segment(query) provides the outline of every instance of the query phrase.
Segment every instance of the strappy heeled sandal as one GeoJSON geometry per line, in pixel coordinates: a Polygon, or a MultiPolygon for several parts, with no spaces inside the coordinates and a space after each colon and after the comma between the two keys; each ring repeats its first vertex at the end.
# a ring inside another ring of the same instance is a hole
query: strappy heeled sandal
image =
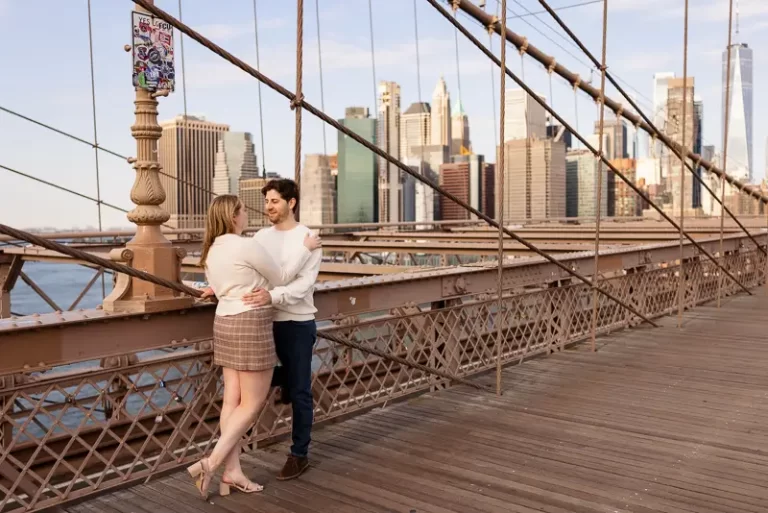
{"type": "Polygon", "coordinates": [[[194,478],[196,478],[195,485],[200,492],[201,496],[206,501],[208,497],[208,490],[212,479],[212,475],[207,459],[201,459],[201,460],[187,468],[188,473],[194,478]]]}
{"type": "Polygon", "coordinates": [[[248,494],[257,492],[261,492],[264,488],[263,486],[249,480],[245,485],[231,481],[225,480],[225,476],[222,476],[220,483],[220,496],[228,496],[231,492],[231,488],[235,488],[241,492],[248,494]]]}

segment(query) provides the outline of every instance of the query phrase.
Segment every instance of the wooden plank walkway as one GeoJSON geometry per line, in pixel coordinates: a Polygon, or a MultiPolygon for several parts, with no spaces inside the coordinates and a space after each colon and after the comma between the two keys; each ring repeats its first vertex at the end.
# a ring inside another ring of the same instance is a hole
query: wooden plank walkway
{"type": "MultiPolygon", "coordinates": [[[[722,309],[707,305],[686,314],[684,329],[676,328],[676,316],[665,318],[660,329],[636,328],[599,339],[599,351],[593,355],[587,345],[506,369],[503,376],[505,392],[502,398],[461,387],[430,394],[314,431],[311,453],[313,467],[298,480],[278,483],[273,477],[285,459],[286,443],[245,456],[246,473],[266,486],[264,493],[251,495],[235,493],[225,499],[213,494],[209,502],[202,501],[185,473],[179,473],[65,508],[70,513],[262,512],[266,513],[367,512],[546,512],[550,513],[677,512],[768,512],[768,298],[760,290],[755,297],[740,296],[726,300],[722,309]]],[[[495,382],[494,374],[476,378],[487,383],[495,382]]]]}

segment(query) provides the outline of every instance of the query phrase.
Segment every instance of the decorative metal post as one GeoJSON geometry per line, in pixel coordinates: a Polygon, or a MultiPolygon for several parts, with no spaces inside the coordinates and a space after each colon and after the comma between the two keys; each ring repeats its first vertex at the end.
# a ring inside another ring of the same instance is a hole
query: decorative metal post
{"type": "MultiPolygon", "coordinates": [[[[166,96],[173,91],[175,74],[174,64],[173,29],[170,25],[153,17],[140,7],[133,14],[132,45],[125,50],[132,50],[133,60],[133,84],[135,88],[135,123],[131,128],[132,136],[137,140],[137,156],[129,160],[136,171],[136,177],[130,196],[136,207],[127,214],[128,219],[137,226],[136,236],[122,249],[115,250],[110,254],[111,258],[125,262],[148,273],[174,281],[180,281],[180,263],[186,252],[179,248],[174,248],[161,232],[160,225],[169,220],[170,216],[160,205],[165,201],[166,195],[159,178],[158,143],[163,131],[157,121],[157,96],[166,96]]],[[[166,288],[137,279],[119,275],[114,290],[104,301],[104,309],[110,311],[151,312],[189,307],[194,302],[192,298],[166,288]]]]}

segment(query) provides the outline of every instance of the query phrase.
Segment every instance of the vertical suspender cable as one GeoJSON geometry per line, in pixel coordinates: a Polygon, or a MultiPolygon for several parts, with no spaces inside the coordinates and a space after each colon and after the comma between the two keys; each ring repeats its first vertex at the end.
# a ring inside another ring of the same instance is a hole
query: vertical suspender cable
{"type": "MultiPolygon", "coordinates": [[[[291,107],[295,113],[295,145],[294,180],[298,184],[300,190],[301,158],[302,126],[302,113],[301,102],[305,98],[302,91],[303,79],[303,27],[304,9],[303,0],[297,0],[297,18],[296,47],[296,97],[291,103],[291,107]]],[[[298,208],[295,213],[298,220],[300,216],[298,208]]]]}
{"type": "MultiPolygon", "coordinates": [[[[321,39],[320,19],[319,12],[319,0],[315,0],[316,14],[317,37],[319,70],[319,77],[321,100],[321,109],[325,112],[324,99],[323,70],[322,62],[321,39]]],[[[327,135],[326,137],[327,125],[322,122],[323,134],[323,154],[327,157],[328,154],[327,149],[327,135]]]]}
{"type": "MultiPolygon", "coordinates": [[[[499,126],[500,140],[498,164],[498,179],[497,190],[502,192],[501,199],[498,203],[499,207],[498,220],[498,281],[497,286],[498,304],[496,317],[497,321],[497,332],[496,391],[497,395],[501,395],[502,367],[505,316],[504,311],[503,291],[504,235],[503,229],[504,223],[504,198],[505,150],[504,136],[505,114],[506,59],[506,41],[502,36],[501,41],[500,93],[500,117],[499,126]]],[[[501,0],[501,33],[506,35],[507,19],[506,0],[501,0]]]]}
{"type": "Polygon", "coordinates": [[[599,255],[600,229],[602,209],[602,188],[604,173],[607,177],[607,171],[600,160],[603,156],[604,144],[604,120],[605,98],[606,62],[607,44],[608,0],[604,0],[603,5],[602,59],[601,64],[601,85],[599,102],[598,159],[595,170],[597,181],[595,213],[596,217],[596,233],[594,255],[594,270],[592,279],[593,289],[593,303],[591,333],[591,351],[595,351],[598,308],[599,299],[597,289],[599,285],[599,255]]]}
{"type": "MultiPolygon", "coordinates": [[[[183,124],[183,135],[182,139],[183,143],[182,160],[182,166],[177,172],[177,176],[183,174],[188,177],[191,173],[190,133],[187,104],[186,71],[184,44],[184,35],[182,32],[180,36],[181,59],[182,65],[182,90],[184,115],[183,124]]],[[[183,22],[182,0],[178,0],[179,20],[183,22]]],[[[195,189],[189,188],[190,182],[185,182],[185,194],[188,194],[195,189]]]]}
{"type": "MultiPolygon", "coordinates": [[[[422,109],[422,99],[419,44],[418,21],[417,7],[416,0],[413,0],[414,22],[415,45],[416,55],[417,77],[417,85],[418,101],[422,109]]],[[[421,157],[419,167],[420,174],[424,175],[425,161],[424,157],[425,145],[432,143],[426,137],[428,127],[423,124],[424,119],[420,119],[419,135],[421,146],[421,157]]],[[[427,194],[422,194],[422,198],[424,211],[425,221],[428,210],[427,194]]],[[[422,117],[426,119],[426,111],[422,111],[422,117]]],[[[427,119],[427,123],[431,123],[431,119],[427,119]]],[[[418,184],[419,187],[423,187],[423,184],[418,184]]],[[[406,159],[409,156],[405,155],[406,159]]]]}
{"type": "MultiPolygon", "coordinates": [[[[685,166],[686,160],[681,151],[680,162],[680,219],[679,224],[680,258],[678,296],[678,327],[682,328],[682,318],[684,307],[685,284],[686,280],[685,276],[684,255],[684,235],[685,205],[686,201],[685,192],[685,166]]],[[[688,148],[686,139],[687,131],[687,107],[688,89],[687,85],[688,43],[688,15],[689,1],[685,0],[684,15],[684,41],[683,86],[682,127],[682,139],[681,144],[684,149],[688,148]]]]}
{"type": "MultiPolygon", "coordinates": [[[[266,178],[266,163],[265,154],[264,131],[263,119],[262,98],[262,84],[259,80],[258,85],[259,121],[260,125],[261,154],[263,177],[266,178]]],[[[257,0],[253,0],[254,25],[256,57],[256,64],[258,69],[261,69],[260,64],[260,55],[259,46],[258,29],[257,0]]]]}
{"type": "Polygon", "coordinates": [[[374,36],[373,24],[372,5],[372,1],[368,0],[369,14],[370,43],[371,47],[372,76],[373,78],[373,101],[374,111],[376,111],[377,103],[377,83],[376,72],[375,59],[374,36]]]}
{"type": "MultiPolygon", "coordinates": [[[[99,149],[97,123],[95,88],[94,56],[93,51],[92,19],[91,10],[91,0],[88,0],[87,4],[88,26],[90,64],[92,102],[94,149],[95,166],[96,176],[96,184],[98,220],[98,226],[100,233],[103,229],[102,220],[102,205],[100,191],[100,180],[99,149]]],[[[104,274],[102,273],[101,278],[102,298],[106,297],[106,290],[104,274]]]]}
{"type": "MultiPolygon", "coordinates": [[[[723,157],[722,166],[723,176],[721,180],[720,238],[719,245],[719,257],[722,265],[725,264],[723,239],[724,223],[725,177],[727,170],[727,159],[728,137],[729,120],[731,99],[730,93],[731,77],[732,26],[733,16],[733,0],[729,0],[729,11],[727,53],[725,101],[723,140],[723,157]]],[[[723,277],[723,273],[719,272],[717,299],[717,307],[720,308],[723,277]]],[[[768,209],[768,203],[765,208],[768,209]]]]}

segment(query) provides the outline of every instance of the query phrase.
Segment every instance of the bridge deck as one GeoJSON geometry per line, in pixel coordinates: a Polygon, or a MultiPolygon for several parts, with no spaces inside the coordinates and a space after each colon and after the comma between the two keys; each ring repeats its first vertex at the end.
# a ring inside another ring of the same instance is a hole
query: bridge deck
{"type": "MultiPolygon", "coordinates": [[[[450,512],[680,512],[762,512],[768,510],[768,339],[768,298],[760,290],[755,297],[740,296],[725,301],[722,310],[708,305],[686,314],[684,330],[677,330],[675,317],[665,318],[660,329],[638,328],[599,339],[599,352],[591,354],[587,345],[504,370],[504,396],[498,397],[462,387],[427,395],[314,431],[313,467],[298,480],[281,484],[272,477],[283,461],[285,443],[244,457],[247,473],[267,486],[263,494],[247,495],[235,493],[226,499],[213,494],[209,504],[200,500],[185,473],[179,473],[65,508],[69,512],[148,513],[183,512],[450,512]]],[[[487,374],[476,379],[491,384],[496,377],[487,374]]]]}

